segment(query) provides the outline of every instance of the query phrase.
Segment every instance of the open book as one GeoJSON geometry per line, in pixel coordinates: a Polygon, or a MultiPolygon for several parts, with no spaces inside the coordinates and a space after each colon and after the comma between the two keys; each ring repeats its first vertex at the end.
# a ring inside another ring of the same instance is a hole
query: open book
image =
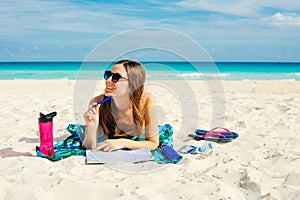
{"type": "Polygon", "coordinates": [[[89,150],[86,151],[86,156],[87,164],[104,163],[132,163],[145,161],[154,160],[153,156],[148,148],[142,148],[144,149],[130,150],[118,150],[111,152],[98,151],[96,152],[89,150]]]}

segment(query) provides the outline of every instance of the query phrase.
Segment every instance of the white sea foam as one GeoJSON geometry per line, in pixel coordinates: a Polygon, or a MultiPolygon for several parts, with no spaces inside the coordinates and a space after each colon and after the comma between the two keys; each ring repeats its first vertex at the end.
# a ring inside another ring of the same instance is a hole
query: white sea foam
{"type": "Polygon", "coordinates": [[[280,81],[296,81],[296,79],[268,79],[270,80],[262,79],[241,79],[241,81],[251,81],[249,82],[254,81],[258,81],[262,80],[269,81],[275,81],[273,80],[280,81]]]}
{"type": "Polygon", "coordinates": [[[228,73],[218,73],[216,74],[204,74],[204,76],[213,77],[220,77],[218,76],[222,77],[226,77],[232,75],[228,73]]]}
{"type": "Polygon", "coordinates": [[[181,77],[201,77],[204,75],[201,73],[184,73],[182,74],[177,74],[174,76],[181,77]]]}
{"type": "Polygon", "coordinates": [[[300,76],[300,73],[290,73],[297,76],[300,76]]]}
{"type": "Polygon", "coordinates": [[[185,73],[183,74],[178,74],[175,76],[184,77],[209,77],[207,78],[212,77],[210,78],[223,77],[230,76],[230,74],[228,73],[214,73],[210,74],[204,73],[185,73]]]}

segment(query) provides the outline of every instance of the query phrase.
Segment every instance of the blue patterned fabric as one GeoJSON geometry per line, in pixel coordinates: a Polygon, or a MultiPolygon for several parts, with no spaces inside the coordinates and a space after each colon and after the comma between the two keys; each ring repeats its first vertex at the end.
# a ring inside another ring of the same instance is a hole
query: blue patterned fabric
{"type": "Polygon", "coordinates": [[[175,164],[181,161],[182,157],[178,159],[169,160],[162,152],[162,145],[166,145],[172,147],[173,147],[173,128],[170,124],[166,124],[162,126],[159,126],[159,146],[156,150],[152,150],[151,152],[156,162],[162,164],[169,163],[173,163],[175,164]]]}
{"type": "MultiPolygon", "coordinates": [[[[60,160],[74,155],[77,156],[85,156],[85,151],[82,147],[82,142],[84,137],[85,131],[85,126],[78,124],[69,124],[67,128],[71,135],[63,141],[60,141],[54,144],[54,150],[55,156],[51,157],[43,154],[40,152],[38,147],[36,148],[37,156],[49,159],[49,160],[54,161],[60,160]]],[[[169,163],[177,163],[182,159],[172,160],[168,159],[162,152],[161,145],[166,145],[172,147],[173,139],[173,128],[170,124],[166,124],[159,127],[159,147],[155,150],[151,151],[155,162],[162,164],[169,163]]]]}

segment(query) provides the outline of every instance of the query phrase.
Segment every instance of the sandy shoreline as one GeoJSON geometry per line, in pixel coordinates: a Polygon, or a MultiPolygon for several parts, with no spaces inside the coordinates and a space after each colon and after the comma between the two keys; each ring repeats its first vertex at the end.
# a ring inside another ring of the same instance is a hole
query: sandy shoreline
{"type": "MultiPolygon", "coordinates": [[[[188,81],[181,85],[174,82],[170,84],[163,81],[149,82],[145,89],[151,91],[157,98],[160,124],[169,123],[175,127],[174,144],[176,148],[185,143],[201,145],[200,141],[188,140],[187,134],[197,128],[208,129],[211,125],[213,116],[212,109],[216,106],[224,111],[222,118],[224,127],[240,134],[239,138],[230,143],[214,145],[213,153],[201,157],[196,155],[184,155],[184,159],[180,163],[175,165],[171,164],[163,166],[152,163],[142,163],[127,165],[86,165],[84,157],[72,157],[56,162],[52,162],[35,156],[35,146],[39,145],[39,136],[37,122],[38,112],[43,111],[48,112],[57,111],[58,115],[54,120],[55,141],[63,139],[68,135],[66,128],[69,123],[82,122],[82,114],[79,107],[85,108],[91,94],[75,87],[75,81],[67,80],[0,80],[1,96],[0,106],[1,110],[0,123],[1,134],[0,141],[0,149],[3,154],[5,148],[10,148],[18,152],[29,152],[34,156],[0,157],[0,199],[80,199],[84,198],[109,199],[244,199],[300,199],[300,193],[300,140],[299,135],[300,125],[300,81],[223,81],[224,92],[220,100],[215,104],[212,99],[212,91],[207,87],[207,83],[200,81],[188,81]],[[179,95],[186,93],[186,83],[190,87],[190,93],[183,98],[179,95]],[[82,95],[80,99],[74,99],[74,91],[82,95]],[[140,169],[140,173],[131,173],[136,169],[140,169]],[[81,105],[74,109],[74,104],[81,105]]],[[[102,86],[100,82],[95,93],[102,90],[102,86]]]]}

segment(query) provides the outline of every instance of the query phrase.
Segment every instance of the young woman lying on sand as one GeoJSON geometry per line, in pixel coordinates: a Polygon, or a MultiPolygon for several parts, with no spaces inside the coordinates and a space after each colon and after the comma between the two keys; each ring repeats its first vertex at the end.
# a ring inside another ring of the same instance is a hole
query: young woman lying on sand
{"type": "Polygon", "coordinates": [[[112,71],[105,71],[104,77],[106,86],[105,93],[93,98],[90,102],[88,110],[84,115],[84,117],[86,124],[85,137],[83,143],[84,148],[96,151],[101,150],[110,152],[121,148],[136,149],[148,147],[151,151],[157,148],[159,143],[158,126],[155,105],[155,98],[149,93],[144,92],[145,74],[145,70],[141,63],[134,61],[126,60],[122,60],[115,63],[111,70],[112,71]],[[99,134],[106,136],[107,139],[99,143],[98,140],[99,134]],[[109,96],[113,96],[111,99],[102,104],[96,104],[109,96]],[[145,141],[139,141],[144,131],[145,135],[145,141]]]}

